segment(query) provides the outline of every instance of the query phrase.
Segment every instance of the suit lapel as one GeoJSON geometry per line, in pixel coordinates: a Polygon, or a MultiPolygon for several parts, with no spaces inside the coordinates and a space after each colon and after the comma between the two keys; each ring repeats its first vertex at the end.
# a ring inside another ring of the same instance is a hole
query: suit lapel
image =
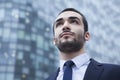
{"type": "Polygon", "coordinates": [[[103,68],[102,64],[99,63],[92,59],[91,60],[90,64],[89,64],[84,77],[84,80],[98,80],[99,79],[102,72],[103,72],[103,68]]]}
{"type": "Polygon", "coordinates": [[[56,80],[57,77],[60,70],[60,68],[58,68],[56,72],[47,79],[48,80],[56,80]]]}

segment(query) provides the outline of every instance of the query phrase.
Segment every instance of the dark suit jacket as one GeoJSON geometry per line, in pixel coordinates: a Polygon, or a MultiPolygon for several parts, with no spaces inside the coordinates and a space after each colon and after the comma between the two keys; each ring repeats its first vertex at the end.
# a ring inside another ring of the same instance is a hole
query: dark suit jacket
{"type": "MultiPolygon", "coordinates": [[[[91,60],[90,64],[89,64],[87,69],[83,80],[120,80],[120,66],[111,64],[103,64],[96,61],[92,59],[91,60]]],[[[57,77],[59,72],[59,68],[54,74],[50,76],[47,80],[56,80],[57,77]]]]}

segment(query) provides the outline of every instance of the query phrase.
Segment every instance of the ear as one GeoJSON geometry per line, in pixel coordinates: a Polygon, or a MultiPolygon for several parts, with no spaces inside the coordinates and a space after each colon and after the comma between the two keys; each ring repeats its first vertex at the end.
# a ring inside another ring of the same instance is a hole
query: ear
{"type": "Polygon", "coordinates": [[[90,33],[89,32],[85,32],[85,39],[87,42],[90,38],[90,33]]]}

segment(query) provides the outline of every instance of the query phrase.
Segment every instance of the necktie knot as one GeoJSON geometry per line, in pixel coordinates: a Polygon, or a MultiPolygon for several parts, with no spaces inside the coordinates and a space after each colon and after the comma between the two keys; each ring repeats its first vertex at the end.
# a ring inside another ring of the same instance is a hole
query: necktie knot
{"type": "Polygon", "coordinates": [[[72,67],[74,64],[74,62],[72,61],[68,61],[66,62],[65,62],[64,66],[65,66],[63,78],[63,80],[72,80],[72,67]]]}
{"type": "Polygon", "coordinates": [[[72,67],[74,64],[74,62],[70,60],[70,61],[65,62],[64,66],[68,67],[72,67]]]}

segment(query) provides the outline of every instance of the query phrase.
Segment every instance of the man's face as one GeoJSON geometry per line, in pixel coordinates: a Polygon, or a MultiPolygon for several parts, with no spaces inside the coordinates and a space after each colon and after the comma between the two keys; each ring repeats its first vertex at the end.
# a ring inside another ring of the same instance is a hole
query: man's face
{"type": "Polygon", "coordinates": [[[55,33],[54,37],[54,41],[56,45],[61,52],[69,53],[70,52],[74,52],[80,50],[83,46],[85,41],[84,34],[84,25],[82,20],[82,16],[79,14],[75,12],[71,11],[66,11],[62,13],[57,17],[57,18],[54,24],[54,35],[55,33]]]}

